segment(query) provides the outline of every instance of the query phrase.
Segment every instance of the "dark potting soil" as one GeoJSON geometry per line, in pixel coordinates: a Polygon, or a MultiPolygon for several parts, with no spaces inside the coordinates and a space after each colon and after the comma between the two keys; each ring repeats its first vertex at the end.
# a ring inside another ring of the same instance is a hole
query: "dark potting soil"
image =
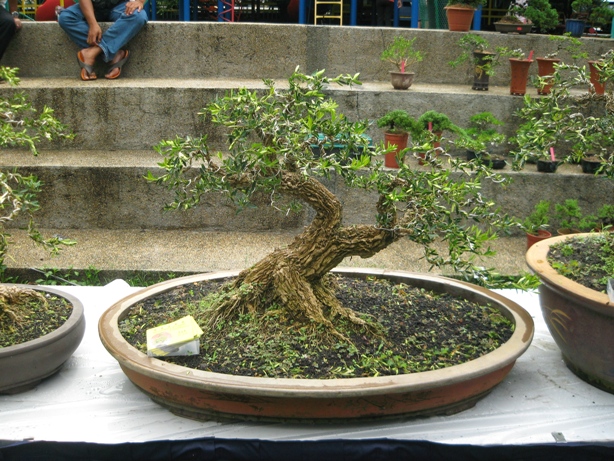
{"type": "Polygon", "coordinates": [[[564,242],[549,246],[548,261],[553,268],[560,274],[588,288],[605,293],[607,288],[607,280],[614,277],[614,235],[603,234],[608,238],[596,234],[595,236],[569,239],[564,242]]]}
{"type": "MultiPolygon", "coordinates": [[[[235,375],[317,379],[387,375],[431,370],[466,362],[490,352],[509,339],[513,331],[513,324],[494,307],[480,305],[452,297],[381,280],[363,280],[337,276],[337,296],[343,305],[363,314],[368,314],[380,324],[384,334],[378,335],[365,331],[355,331],[348,327],[348,321],[338,322],[334,325],[350,339],[350,343],[335,339],[331,342],[323,327],[311,328],[283,315],[280,310],[272,310],[263,317],[248,315],[227,322],[213,331],[206,331],[201,338],[201,355],[185,357],[166,357],[161,359],[184,366],[208,371],[235,375]]],[[[120,324],[120,329],[125,338],[142,352],[146,352],[146,329],[171,322],[189,314],[196,316],[193,306],[222,285],[218,282],[200,282],[177,288],[136,304],[120,324]]]]}
{"type": "Polygon", "coordinates": [[[72,313],[72,306],[66,299],[47,293],[39,292],[45,296],[47,303],[44,303],[36,299],[33,299],[23,306],[10,306],[9,308],[20,316],[16,321],[5,312],[0,312],[0,348],[12,346],[36,339],[54,331],[65,323],[72,313]]]}

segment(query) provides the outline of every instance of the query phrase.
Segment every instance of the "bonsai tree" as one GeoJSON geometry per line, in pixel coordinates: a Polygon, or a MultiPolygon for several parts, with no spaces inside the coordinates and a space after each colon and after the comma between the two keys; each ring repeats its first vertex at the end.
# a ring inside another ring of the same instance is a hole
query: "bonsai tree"
{"type": "Polygon", "coordinates": [[[483,36],[471,33],[466,33],[459,39],[458,44],[462,51],[455,60],[449,61],[449,65],[454,68],[470,60],[473,64],[474,76],[479,79],[484,74],[492,77],[495,73],[495,68],[499,63],[496,53],[487,51],[489,47],[489,42],[483,36]]]}
{"type": "Polygon", "coordinates": [[[533,212],[522,221],[522,228],[527,234],[536,235],[538,234],[540,230],[545,230],[548,226],[550,217],[549,217],[551,205],[550,201],[546,200],[542,200],[535,205],[533,212]]]}
{"type": "Polygon", "coordinates": [[[534,27],[543,32],[554,29],[559,24],[559,15],[555,8],[553,8],[548,0],[529,0],[525,2],[512,1],[506,14],[501,20],[502,22],[517,23],[525,23],[527,19],[534,27]]]}
{"type": "Polygon", "coordinates": [[[480,195],[480,182],[493,173],[486,168],[475,170],[475,165],[450,161],[450,168],[412,168],[404,163],[394,171],[384,169],[382,162],[374,158],[384,152],[380,146],[351,161],[343,151],[324,159],[313,156],[306,138],[309,133],[318,132],[333,138],[340,133],[357,144],[362,142],[369,122],[352,122],[337,112],[337,104],[325,96],[324,86],[331,83],[356,84],[358,76],[344,75],[328,79],[322,70],[307,76],[297,70],[290,76],[287,89],[276,88],[274,82],[267,80],[265,92],[239,89],[208,105],[201,113],[215,125],[228,128],[228,142],[226,154],[216,154],[209,148],[206,136],[198,138],[178,138],[161,143],[156,149],[166,157],[160,165],[166,171],[159,176],[149,175],[150,180],[174,190],[177,198],[167,207],[181,210],[196,207],[207,193],[221,193],[240,208],[248,206],[258,197],[267,197],[271,205],[282,209],[283,197],[289,199],[282,211],[298,208],[301,204],[313,209],[313,219],[288,247],[276,250],[229,282],[216,299],[207,321],[209,327],[222,320],[235,319],[243,313],[262,314],[273,304],[297,322],[323,328],[337,337],[336,322],[349,321],[363,326],[366,321],[337,300],[329,283],[328,273],[348,257],[368,258],[404,237],[425,247],[425,258],[435,266],[448,266],[461,272],[481,273],[471,262],[473,256],[491,254],[487,242],[495,236],[495,228],[508,228],[512,222],[480,195]],[[373,211],[374,219],[371,224],[343,225],[344,205],[320,180],[336,175],[348,185],[374,195],[373,211]],[[441,252],[435,243],[446,243],[447,251],[441,252]],[[454,172],[461,173],[462,180],[454,180],[454,172]],[[471,174],[462,174],[466,168],[471,168],[471,174]]]}
{"type": "Polygon", "coordinates": [[[379,119],[377,121],[377,126],[385,129],[386,132],[396,134],[409,133],[415,131],[417,126],[417,121],[410,116],[405,110],[395,110],[389,112],[379,119]]]}
{"type": "Polygon", "coordinates": [[[573,61],[580,59],[588,59],[588,54],[583,50],[584,46],[583,42],[577,38],[572,36],[568,31],[564,35],[551,35],[548,37],[550,41],[554,42],[556,46],[555,51],[549,53],[544,56],[546,58],[554,58],[558,56],[561,51],[563,51],[570,55],[573,61]]]}
{"type": "Polygon", "coordinates": [[[477,9],[481,6],[485,6],[488,2],[485,0],[448,0],[447,6],[462,7],[477,9]]]}
{"type": "MultiPolygon", "coordinates": [[[[37,145],[43,141],[49,141],[74,138],[64,125],[54,117],[54,111],[47,106],[39,111],[32,107],[25,94],[20,92],[8,97],[0,97],[0,147],[17,148],[27,148],[34,156],[38,154],[37,145]]],[[[28,235],[36,243],[55,253],[59,251],[60,245],[67,245],[75,243],[67,239],[51,238],[45,239],[36,228],[33,215],[40,207],[37,197],[42,191],[42,183],[34,176],[25,176],[16,171],[0,171],[0,256],[0,273],[6,269],[4,262],[11,242],[10,236],[5,226],[19,217],[26,218],[28,235]]],[[[15,324],[26,320],[23,310],[30,299],[41,299],[40,295],[32,290],[15,288],[0,284],[0,328],[13,328],[15,324]]],[[[0,67],[0,77],[12,86],[18,86],[17,68],[0,67]]]]}
{"type": "Polygon", "coordinates": [[[491,112],[483,112],[473,115],[469,120],[469,127],[463,131],[456,143],[457,146],[466,148],[468,150],[473,152],[477,155],[486,154],[488,149],[496,146],[504,142],[506,137],[495,128],[504,124],[501,120],[497,119],[491,112]]]}
{"type": "Polygon", "coordinates": [[[423,54],[418,50],[414,50],[413,47],[416,38],[408,39],[400,35],[396,35],[394,40],[381,54],[380,59],[383,61],[389,62],[395,65],[399,72],[405,73],[409,67],[423,60],[423,54]]]}
{"type": "Polygon", "coordinates": [[[604,26],[611,23],[612,19],[614,16],[614,10],[611,9],[608,2],[603,0],[575,0],[570,4],[575,18],[585,20],[592,24],[604,26]]]}

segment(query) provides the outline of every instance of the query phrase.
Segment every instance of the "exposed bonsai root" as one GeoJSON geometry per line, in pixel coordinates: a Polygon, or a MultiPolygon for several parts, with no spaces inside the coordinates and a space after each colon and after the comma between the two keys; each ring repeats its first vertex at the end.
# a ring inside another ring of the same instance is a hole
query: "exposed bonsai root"
{"type": "Polygon", "coordinates": [[[0,285],[0,329],[8,325],[18,325],[23,322],[27,314],[28,304],[34,300],[47,303],[46,298],[41,294],[35,290],[5,285],[0,285]]]}

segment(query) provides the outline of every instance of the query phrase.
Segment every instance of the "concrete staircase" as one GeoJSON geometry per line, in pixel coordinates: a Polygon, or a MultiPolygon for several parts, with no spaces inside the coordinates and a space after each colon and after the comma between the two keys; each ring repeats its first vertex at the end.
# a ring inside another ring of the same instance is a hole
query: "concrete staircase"
{"type": "MultiPolygon", "coordinates": [[[[241,266],[254,262],[229,253],[233,251],[256,254],[286,242],[309,221],[309,212],[285,217],[265,207],[239,214],[215,197],[199,208],[186,213],[163,213],[162,208],[171,196],[160,187],[146,183],[142,177],[149,171],[157,172],[158,155],[151,148],[163,139],[207,133],[214,148],[223,149],[223,134],[196,114],[210,101],[236,87],[262,88],[262,78],[272,78],[282,83],[297,65],[306,73],[325,68],[328,75],[360,73],[364,85],[350,89],[331,87],[328,91],[339,103],[342,111],[351,119],[376,119],[391,109],[402,108],[417,116],[431,108],[448,114],[457,124],[464,125],[472,114],[488,110],[507,122],[505,130],[511,134],[517,123],[512,114],[522,105],[522,98],[508,95],[509,68],[503,62],[487,93],[470,90],[471,70],[454,70],[446,64],[459,52],[456,43],[462,34],[449,31],[270,24],[151,22],[130,44],[131,58],[119,80],[79,81],[75,47],[55,23],[26,23],[9,48],[2,65],[20,67],[21,86],[16,90],[3,85],[0,95],[5,96],[15,91],[26,91],[37,108],[47,104],[78,135],[72,143],[48,145],[36,159],[26,152],[0,151],[0,168],[18,168],[36,175],[47,185],[37,222],[46,231],[80,239],[79,245],[66,251],[60,259],[50,259],[22,241],[22,232],[15,230],[16,247],[9,267],[86,267],[93,264],[100,269],[121,269],[130,253],[132,269],[200,271],[241,266]],[[426,59],[417,65],[415,83],[408,92],[394,91],[388,81],[389,65],[378,60],[383,47],[398,33],[417,38],[415,46],[425,52],[426,59]],[[193,249],[194,236],[216,243],[210,259],[202,252],[203,242],[193,249]],[[228,245],[228,235],[253,245],[236,249],[228,245]],[[181,240],[183,252],[174,245],[181,240]]],[[[531,171],[507,172],[515,177],[512,187],[505,191],[494,188],[485,192],[512,215],[525,216],[539,199],[579,198],[587,212],[597,208],[614,193],[611,183],[579,173],[573,166],[548,177],[531,171]]],[[[483,33],[493,47],[504,45],[543,55],[555,48],[545,36],[483,33]]],[[[335,178],[328,184],[344,202],[361,211],[344,217],[348,223],[371,222],[373,202],[345,189],[335,178]]],[[[589,54],[595,58],[610,48],[611,40],[585,39],[589,54]]],[[[517,254],[507,259],[522,259],[523,243],[501,244],[501,248],[517,248],[517,254]]],[[[503,270],[517,273],[524,263],[515,263],[503,270]]],[[[370,133],[377,143],[383,138],[376,126],[370,133]]],[[[412,264],[399,261],[390,266],[412,269],[412,264]]]]}

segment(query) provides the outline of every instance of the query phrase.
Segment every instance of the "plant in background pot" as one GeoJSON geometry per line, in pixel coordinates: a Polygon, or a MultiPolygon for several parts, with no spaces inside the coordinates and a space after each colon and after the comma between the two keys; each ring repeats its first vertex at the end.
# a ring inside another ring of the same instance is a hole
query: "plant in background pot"
{"type": "Polygon", "coordinates": [[[394,88],[403,90],[407,89],[411,86],[415,73],[407,71],[413,65],[423,60],[423,53],[413,48],[416,38],[408,39],[400,35],[396,35],[394,41],[384,50],[380,56],[381,61],[390,62],[396,66],[398,72],[390,71],[391,83],[394,88]]]}
{"type": "Polygon", "coordinates": [[[443,133],[446,131],[459,135],[463,132],[458,126],[454,124],[446,114],[432,110],[429,110],[421,115],[417,121],[416,127],[412,132],[412,137],[413,143],[412,150],[419,159],[419,163],[423,164],[437,157],[442,152],[441,143],[443,133]]]}
{"type": "MultiPolygon", "coordinates": [[[[176,192],[171,208],[183,210],[205,203],[207,193],[220,193],[241,208],[264,203],[286,212],[299,209],[297,202],[309,207],[311,220],[289,246],[275,250],[254,265],[239,272],[187,277],[119,302],[102,316],[99,326],[102,342],[135,384],[153,398],[181,414],[204,418],[212,415],[330,421],[458,410],[483,394],[504,377],[516,358],[495,361],[499,349],[486,359],[495,366],[481,372],[479,362],[467,366],[473,373],[457,380],[457,367],[408,374],[410,343],[417,341],[421,350],[421,333],[400,332],[399,341],[389,338],[389,326],[418,325],[419,321],[385,323],[390,314],[364,315],[358,309],[392,304],[380,298],[378,287],[393,285],[392,296],[408,294],[411,286],[451,293],[461,287],[454,281],[452,290],[437,282],[386,271],[344,270],[342,279],[331,271],[346,258],[357,256],[368,258],[404,237],[423,246],[429,263],[479,275],[483,270],[474,266],[465,256],[489,252],[493,228],[508,229],[512,221],[496,210],[491,202],[481,197],[479,183],[494,176],[492,170],[456,163],[456,172],[470,166],[464,182],[440,163],[430,168],[413,168],[402,162],[396,170],[387,169],[375,158],[385,152],[380,145],[367,152],[372,158],[354,160],[350,166],[333,156],[315,157],[304,140],[312,132],[337,132],[359,143],[365,123],[356,125],[337,112],[337,106],[323,88],[330,83],[358,83],[355,76],[325,77],[323,71],[308,76],[296,70],[282,88],[267,80],[268,91],[238,89],[209,104],[203,112],[213,124],[228,129],[228,147],[223,157],[209,150],[206,136],[178,138],[160,143],[157,149],[165,156],[161,174],[147,178],[176,192]],[[121,331],[136,330],[132,313],[138,301],[145,303],[145,318],[161,312],[168,322],[170,315],[183,317],[190,309],[205,334],[196,368],[147,356],[144,349],[127,342],[121,331]],[[345,184],[373,197],[374,218],[366,224],[344,223],[344,203],[328,187],[332,172],[345,184]],[[182,306],[176,294],[195,295],[193,302],[182,306]],[[467,224],[470,217],[487,227],[480,228],[467,224]],[[157,295],[168,299],[158,304],[157,295]]],[[[516,325],[512,336],[503,346],[514,345],[517,353],[531,340],[530,316],[513,314],[494,302],[494,310],[516,325]]],[[[481,303],[493,295],[468,295],[481,303]]],[[[402,307],[403,316],[415,308],[402,307]]],[[[454,309],[446,302],[447,316],[454,309]]]]}
{"type": "Polygon", "coordinates": [[[514,33],[525,34],[531,31],[533,27],[542,32],[546,32],[555,28],[558,24],[558,12],[553,8],[548,0],[529,0],[525,2],[520,2],[512,1],[505,16],[499,21],[494,23],[496,30],[503,33],[514,33]]]}
{"type": "Polygon", "coordinates": [[[506,136],[498,131],[496,127],[504,125],[502,121],[498,119],[490,112],[483,112],[473,115],[469,120],[469,124],[468,128],[464,129],[456,141],[456,146],[467,149],[467,159],[489,164],[494,169],[502,169],[506,164],[505,159],[492,151],[506,141],[506,136]]]}
{"type": "Polygon", "coordinates": [[[405,110],[395,110],[387,113],[377,121],[377,126],[385,129],[384,136],[385,147],[387,151],[385,154],[385,166],[392,168],[399,168],[399,163],[403,162],[404,153],[408,143],[409,133],[415,130],[417,121],[410,116],[405,110]]]}
{"type": "Polygon", "coordinates": [[[590,85],[591,83],[590,91],[600,95],[605,94],[607,89],[611,95],[612,91],[611,85],[614,80],[614,50],[610,50],[602,55],[600,59],[595,61],[594,60],[588,61],[590,74],[590,85]]]}
{"type": "Polygon", "coordinates": [[[614,16],[614,12],[611,8],[608,1],[604,0],[575,0],[571,3],[572,13],[572,18],[566,20],[566,31],[575,37],[581,37],[586,27],[589,24],[596,27],[605,26],[611,23],[614,16]]]}
{"type": "Polygon", "coordinates": [[[560,35],[550,35],[548,39],[556,44],[555,50],[547,54],[543,57],[537,57],[536,59],[538,66],[538,76],[542,79],[537,79],[535,86],[539,95],[548,95],[552,86],[552,76],[555,70],[555,65],[560,63],[561,59],[558,57],[561,52],[565,52],[574,62],[579,59],[588,57],[587,53],[583,50],[584,45],[581,41],[567,33],[560,35]]]}
{"type": "MultiPolygon", "coordinates": [[[[33,289],[25,286],[0,284],[0,393],[15,393],[30,389],[43,379],[57,371],[77,347],[83,335],[85,326],[82,306],[76,299],[57,290],[44,288],[33,289]]],[[[53,110],[47,107],[39,111],[32,107],[25,94],[18,92],[9,97],[0,97],[0,125],[2,132],[0,147],[20,149],[26,148],[34,155],[38,154],[38,145],[43,141],[56,141],[73,137],[62,123],[54,117],[53,110]]],[[[2,192],[0,199],[0,272],[5,271],[4,261],[12,241],[4,225],[19,218],[26,218],[28,233],[32,241],[56,253],[60,245],[74,242],[57,238],[44,239],[34,224],[33,215],[40,207],[37,197],[42,192],[42,184],[36,177],[22,175],[16,171],[0,171],[0,185],[2,192]]],[[[20,82],[16,75],[16,69],[1,67],[0,74],[10,85],[15,86],[20,82]]]]}
{"type": "Polygon", "coordinates": [[[445,8],[448,24],[449,31],[458,31],[465,32],[470,30],[475,10],[481,6],[486,5],[486,0],[449,0],[445,8]]]}
{"type": "Polygon", "coordinates": [[[572,233],[577,233],[593,231],[598,227],[598,218],[594,215],[585,215],[582,211],[577,199],[567,199],[562,203],[555,204],[554,212],[554,216],[559,226],[557,233],[560,235],[564,235],[572,233]]]}
{"type": "Polygon", "coordinates": [[[533,51],[530,52],[528,59],[525,59],[525,53],[521,48],[511,49],[507,47],[498,47],[497,50],[500,56],[505,56],[509,58],[511,72],[510,87],[510,94],[522,96],[526,93],[530,65],[533,63],[533,51]]]}
{"type": "Polygon", "coordinates": [[[471,33],[463,35],[459,40],[458,44],[462,51],[455,60],[449,62],[448,64],[454,68],[466,62],[472,62],[471,70],[473,77],[473,82],[472,89],[475,90],[487,91],[489,86],[489,77],[494,75],[495,71],[495,67],[499,64],[496,53],[488,51],[489,43],[483,36],[471,33]]]}
{"type": "Polygon", "coordinates": [[[541,280],[539,292],[542,313],[550,332],[561,351],[566,365],[578,376],[589,383],[610,393],[614,393],[614,378],[612,374],[614,367],[614,359],[612,355],[614,348],[614,315],[611,303],[606,292],[606,282],[614,276],[614,233],[604,232],[589,234],[574,234],[556,237],[535,244],[527,251],[526,260],[530,268],[541,280]]]}
{"type": "Polygon", "coordinates": [[[542,200],[535,205],[533,212],[522,221],[522,227],[526,234],[527,240],[527,249],[539,241],[552,237],[552,234],[545,229],[549,226],[551,202],[547,200],[542,200]]]}

